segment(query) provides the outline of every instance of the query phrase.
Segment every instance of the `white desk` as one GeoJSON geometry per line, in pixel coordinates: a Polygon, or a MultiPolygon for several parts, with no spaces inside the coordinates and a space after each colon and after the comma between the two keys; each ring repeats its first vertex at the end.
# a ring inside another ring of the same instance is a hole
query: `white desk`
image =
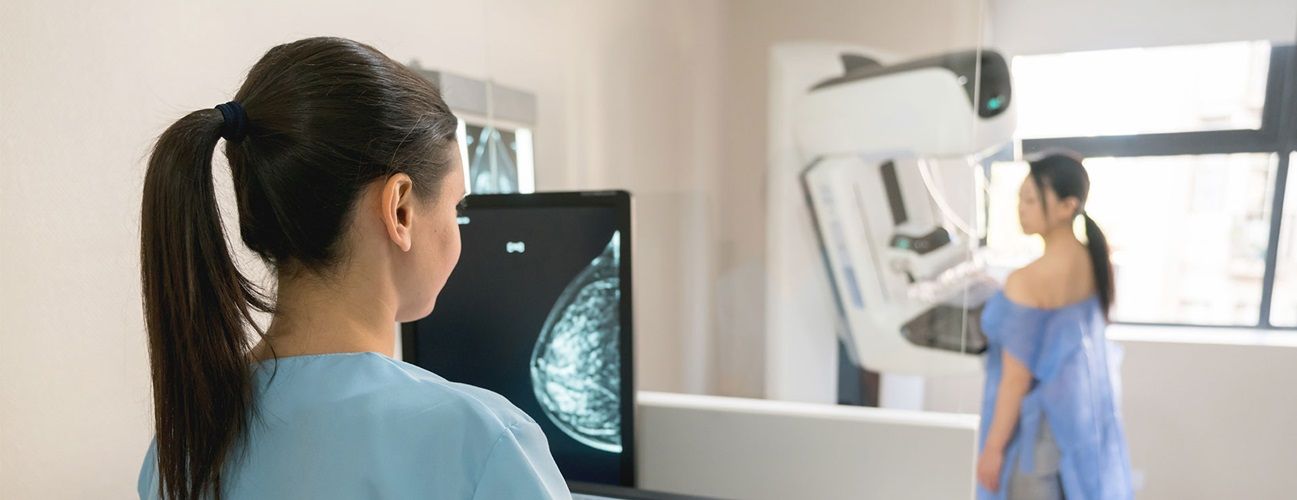
{"type": "Polygon", "coordinates": [[[934,413],[760,400],[643,392],[638,393],[637,435],[639,485],[647,489],[724,498],[751,499],[956,499],[973,497],[978,417],[971,415],[934,413]]]}

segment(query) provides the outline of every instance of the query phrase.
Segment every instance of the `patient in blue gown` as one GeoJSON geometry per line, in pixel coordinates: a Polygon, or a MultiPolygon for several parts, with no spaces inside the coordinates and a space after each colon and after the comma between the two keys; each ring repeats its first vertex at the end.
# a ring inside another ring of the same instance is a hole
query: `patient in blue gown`
{"type": "Polygon", "coordinates": [[[1047,247],[1042,258],[1010,275],[1003,292],[990,299],[983,310],[982,327],[988,338],[978,469],[978,499],[1120,499],[1133,497],[1128,454],[1120,417],[1118,381],[1119,352],[1106,339],[1107,314],[1115,293],[1106,240],[1094,221],[1084,211],[1090,181],[1078,157],[1058,152],[1030,161],[1031,173],[1020,191],[1019,216],[1025,233],[1042,235],[1047,247]],[[1082,243],[1071,228],[1077,217],[1083,218],[1087,241],[1082,243]]]}

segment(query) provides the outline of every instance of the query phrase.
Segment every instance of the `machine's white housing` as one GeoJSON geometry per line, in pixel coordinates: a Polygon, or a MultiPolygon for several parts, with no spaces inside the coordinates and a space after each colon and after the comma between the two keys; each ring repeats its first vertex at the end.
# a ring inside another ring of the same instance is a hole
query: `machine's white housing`
{"type": "Polygon", "coordinates": [[[803,160],[885,152],[927,158],[966,158],[1001,146],[1011,138],[1016,124],[1013,106],[991,118],[980,118],[969,101],[964,86],[973,82],[961,82],[952,72],[941,69],[929,68],[882,76],[811,91],[803,94],[793,106],[793,129],[799,154],[803,160]]]}
{"type": "Polygon", "coordinates": [[[922,257],[888,247],[886,242],[895,234],[914,228],[930,229],[941,225],[940,217],[930,204],[913,160],[896,154],[871,156],[842,155],[821,160],[808,174],[805,181],[815,211],[826,257],[830,263],[840,312],[845,318],[856,360],[864,367],[889,374],[936,375],[977,370],[980,360],[975,356],[914,345],[902,336],[902,326],[941,303],[961,304],[962,282],[943,287],[935,286],[931,296],[917,297],[908,282],[907,274],[919,279],[930,280],[968,260],[970,256],[966,240],[957,239],[922,257]],[[905,226],[895,226],[885,203],[877,202],[888,198],[879,179],[882,164],[895,162],[903,191],[909,192],[905,200],[910,220],[905,226]]]}

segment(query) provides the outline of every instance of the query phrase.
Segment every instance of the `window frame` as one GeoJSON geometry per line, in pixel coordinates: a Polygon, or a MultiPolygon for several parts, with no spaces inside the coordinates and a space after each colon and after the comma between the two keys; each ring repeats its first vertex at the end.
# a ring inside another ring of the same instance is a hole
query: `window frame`
{"type": "Polygon", "coordinates": [[[1285,197],[1291,159],[1297,147],[1297,46],[1276,44],[1271,46],[1270,58],[1260,128],[1085,137],[1068,137],[1021,139],[1018,150],[1025,155],[1056,149],[1067,149],[1088,157],[1115,157],[1180,156],[1249,153],[1277,154],[1277,163],[1272,190],[1269,227],[1259,317],[1254,324],[1221,325],[1185,323],[1115,322],[1119,324],[1158,326],[1190,326],[1203,328],[1289,330],[1297,330],[1297,326],[1275,326],[1270,321],[1285,197]]]}

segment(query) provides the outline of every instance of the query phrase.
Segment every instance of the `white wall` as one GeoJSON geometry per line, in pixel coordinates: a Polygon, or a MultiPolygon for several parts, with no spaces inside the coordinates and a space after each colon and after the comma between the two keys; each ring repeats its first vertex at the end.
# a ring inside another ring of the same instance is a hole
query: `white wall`
{"type": "Polygon", "coordinates": [[[397,59],[532,90],[538,95],[537,182],[540,189],[628,188],[638,195],[638,263],[636,285],[640,387],[670,391],[705,390],[710,311],[708,285],[713,274],[715,201],[709,190],[717,157],[720,2],[624,0],[361,2],[348,1],[102,2],[6,2],[0,20],[0,498],[125,498],[133,496],[136,473],[150,434],[149,384],[138,285],[138,214],[144,164],[151,139],[182,114],[229,100],[249,67],[272,45],[312,35],[340,35],[369,42],[397,59]]]}
{"type": "MultiPolygon", "coordinates": [[[[1126,353],[1121,369],[1123,388],[1123,414],[1134,472],[1144,486],[1138,495],[1140,499],[1160,500],[1235,498],[1263,499],[1292,497],[1297,488],[1297,476],[1291,473],[1297,462],[1297,403],[1292,383],[1297,380],[1297,334],[1286,332],[1259,333],[1248,330],[1134,327],[1117,325],[1108,332],[1126,353]]],[[[927,381],[926,410],[978,413],[982,379],[979,374],[965,377],[948,377],[927,381]]]]}
{"type": "Polygon", "coordinates": [[[1283,331],[1260,337],[1250,332],[1187,331],[1123,335],[1121,344],[1125,349],[1123,402],[1133,467],[1142,474],[1145,484],[1141,499],[1292,498],[1297,490],[1297,475],[1292,474],[1297,462],[1297,402],[1293,385],[1297,378],[1297,335],[1283,331]],[[1186,343],[1186,336],[1204,337],[1186,343]]]}
{"type": "Polygon", "coordinates": [[[992,37],[996,46],[1011,54],[1041,54],[1089,50],[1198,44],[1250,40],[1267,40],[1291,43],[1297,33],[1297,2],[1290,0],[1095,0],[1081,2],[1070,0],[989,0],[992,37]]]}

